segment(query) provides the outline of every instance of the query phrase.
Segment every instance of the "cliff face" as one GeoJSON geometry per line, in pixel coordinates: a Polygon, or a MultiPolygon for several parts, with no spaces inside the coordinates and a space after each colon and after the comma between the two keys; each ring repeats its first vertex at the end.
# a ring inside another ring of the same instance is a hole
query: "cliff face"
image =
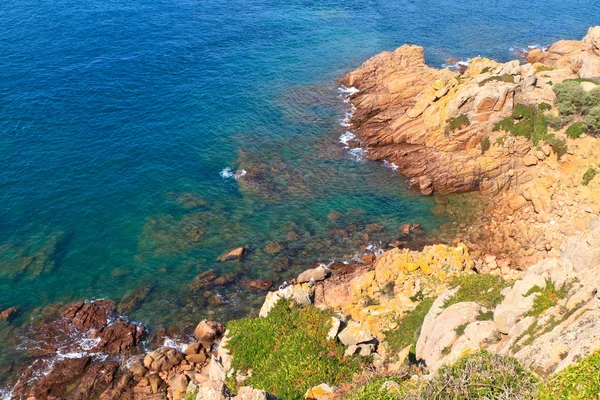
{"type": "MultiPolygon", "coordinates": [[[[512,184],[529,182],[532,178],[523,165],[522,158],[532,149],[530,141],[511,136],[497,146],[500,135],[492,130],[494,124],[511,114],[516,103],[533,104],[553,101],[552,83],[544,79],[547,70],[532,64],[521,65],[517,59],[504,64],[481,58],[474,58],[465,69],[457,73],[447,69],[439,70],[426,66],[422,47],[404,45],[392,52],[384,52],[375,56],[340,80],[342,84],[360,90],[350,98],[356,109],[351,125],[367,150],[367,157],[372,160],[385,160],[395,164],[403,175],[410,179],[414,188],[423,194],[460,192],[477,190],[494,195],[512,184]]],[[[551,75],[559,81],[569,78],[600,76],[600,27],[594,27],[582,41],[559,41],[544,52],[535,48],[527,57],[528,61],[555,68],[551,75]]]]}

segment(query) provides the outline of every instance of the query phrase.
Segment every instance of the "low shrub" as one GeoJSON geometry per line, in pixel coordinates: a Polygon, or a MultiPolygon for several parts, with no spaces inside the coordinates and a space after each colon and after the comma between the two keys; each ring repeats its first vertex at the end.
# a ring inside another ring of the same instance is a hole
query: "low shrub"
{"type": "Polygon", "coordinates": [[[543,102],[538,105],[538,109],[543,112],[544,111],[548,111],[552,109],[552,106],[550,104],[543,102]]]}
{"type": "Polygon", "coordinates": [[[428,380],[422,379],[416,382],[407,381],[402,384],[398,398],[409,400],[442,399],[446,400],[485,399],[507,399],[515,400],[534,399],[537,392],[539,381],[538,377],[523,367],[515,358],[491,353],[484,350],[471,354],[464,355],[453,364],[442,367],[435,378],[428,380]]]}
{"type": "Polygon", "coordinates": [[[535,67],[535,71],[538,73],[546,71],[551,71],[555,69],[555,67],[553,67],[542,65],[538,65],[535,67]]]}
{"type": "Polygon", "coordinates": [[[560,299],[563,299],[566,295],[566,290],[565,286],[558,289],[555,287],[554,283],[549,280],[546,280],[546,285],[543,289],[536,285],[525,294],[526,297],[534,293],[538,293],[540,294],[534,298],[533,308],[525,316],[538,316],[551,307],[556,305],[560,299]]]}
{"type": "Polygon", "coordinates": [[[582,184],[585,186],[587,186],[590,182],[597,174],[597,172],[595,168],[589,168],[584,174],[582,184]]]}
{"type": "Polygon", "coordinates": [[[556,130],[558,130],[564,127],[572,118],[567,118],[569,117],[562,116],[555,114],[547,114],[545,115],[547,123],[550,127],[556,130]]]}
{"type": "Polygon", "coordinates": [[[503,296],[500,294],[501,290],[510,285],[501,277],[496,275],[482,274],[473,274],[461,276],[451,279],[449,283],[450,287],[456,287],[460,286],[460,289],[449,299],[444,304],[444,308],[457,303],[474,301],[491,310],[503,300],[503,296]]]}
{"type": "Polygon", "coordinates": [[[570,80],[568,80],[556,85],[555,85],[553,89],[556,95],[556,104],[560,114],[563,115],[569,115],[578,114],[581,112],[583,104],[583,100],[585,93],[579,82],[570,80]]]}
{"type": "Polygon", "coordinates": [[[336,341],[326,340],[327,334],[331,326],[331,312],[321,310],[309,306],[303,307],[286,300],[280,300],[265,318],[250,318],[231,321],[228,325],[229,339],[227,346],[232,355],[232,367],[240,371],[252,370],[252,376],[243,383],[270,392],[281,398],[303,400],[305,391],[309,388],[324,382],[336,385],[352,380],[353,375],[363,369],[357,356],[349,359],[343,358],[344,347],[336,341]]]}
{"type": "Polygon", "coordinates": [[[596,135],[600,132],[600,105],[591,108],[586,118],[586,122],[588,130],[591,134],[596,135]]]}
{"type": "Polygon", "coordinates": [[[563,139],[558,139],[553,135],[549,135],[546,139],[545,141],[550,144],[554,153],[556,154],[558,159],[567,154],[568,150],[567,142],[563,139]]]}
{"type": "Polygon", "coordinates": [[[483,86],[490,82],[499,81],[499,82],[514,83],[514,78],[512,75],[508,74],[503,74],[505,75],[494,76],[487,78],[483,80],[479,83],[479,86],[483,86]]]}
{"type": "Polygon", "coordinates": [[[541,386],[537,398],[539,400],[580,400],[597,399],[600,393],[600,352],[597,351],[579,362],[570,366],[551,376],[541,386]]]}
{"type": "Polygon", "coordinates": [[[587,124],[586,124],[582,122],[576,122],[568,127],[565,133],[568,138],[574,139],[578,138],[587,131],[587,124]]]}
{"type": "Polygon", "coordinates": [[[470,125],[470,122],[468,118],[465,114],[463,114],[457,117],[452,117],[446,120],[448,124],[447,129],[447,131],[452,132],[462,129],[470,125]]]}
{"type": "Polygon", "coordinates": [[[392,391],[386,390],[384,386],[386,382],[392,381],[401,385],[402,380],[396,377],[389,377],[385,378],[378,378],[354,390],[347,396],[343,399],[350,400],[395,400],[400,399],[398,391],[392,391]]]}
{"type": "Polygon", "coordinates": [[[481,75],[482,74],[489,72],[491,69],[491,67],[490,66],[488,66],[484,67],[481,71],[481,75]]]}
{"type": "MultiPolygon", "coordinates": [[[[398,328],[385,332],[386,338],[385,340],[389,346],[391,354],[396,354],[407,346],[416,344],[420,331],[422,325],[425,317],[429,311],[432,305],[434,300],[430,298],[424,298],[417,306],[416,308],[403,316],[399,321],[398,328]]],[[[410,357],[414,360],[414,349],[412,349],[412,353],[410,357]]]]}
{"type": "Polygon", "coordinates": [[[489,137],[488,138],[487,136],[483,138],[481,142],[481,151],[483,155],[491,146],[491,143],[489,137]]]}
{"type": "Polygon", "coordinates": [[[594,81],[596,80],[586,78],[571,78],[573,79],[568,79],[563,82],[573,82],[580,83],[585,82],[592,83],[598,85],[598,82],[594,81]]]}

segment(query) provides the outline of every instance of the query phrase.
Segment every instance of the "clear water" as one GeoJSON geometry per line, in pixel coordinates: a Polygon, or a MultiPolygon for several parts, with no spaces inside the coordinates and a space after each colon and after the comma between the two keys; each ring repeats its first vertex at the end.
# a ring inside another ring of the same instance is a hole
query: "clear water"
{"type": "Polygon", "coordinates": [[[480,55],[508,61],[521,46],[550,43],[561,38],[582,38],[588,27],[600,23],[600,8],[581,1],[388,1],[117,0],[8,0],[0,5],[0,278],[0,309],[15,305],[24,311],[19,321],[24,322],[37,307],[61,301],[98,298],[120,299],[126,292],[147,283],[153,285],[153,291],[130,316],[154,327],[175,323],[190,324],[207,315],[225,319],[260,304],[263,294],[247,294],[238,282],[226,289],[217,289],[227,304],[218,306],[207,303],[210,293],[190,293],[186,285],[200,272],[213,268],[220,274],[241,268],[245,277],[273,279],[276,285],[317,261],[351,257],[358,249],[357,237],[368,223],[382,223],[388,231],[370,236],[371,241],[392,238],[402,222],[418,222],[431,232],[445,220],[431,214],[434,200],[413,195],[395,173],[379,164],[357,162],[338,141],[345,109],[334,81],[369,57],[408,42],[425,46],[427,62],[438,67],[449,57],[463,58],[480,55]],[[254,248],[245,263],[220,264],[214,261],[224,250],[243,245],[254,248]],[[239,168],[260,172],[256,187],[240,186],[235,179],[221,177],[222,170],[239,168]],[[284,250],[271,256],[262,248],[277,240],[284,250]],[[337,236],[335,228],[349,228],[349,238],[337,236]],[[289,259],[288,266],[274,273],[273,265],[289,259]],[[337,221],[327,219],[331,210],[342,213],[337,221]],[[297,233],[300,239],[287,241],[289,231],[297,233]]]}

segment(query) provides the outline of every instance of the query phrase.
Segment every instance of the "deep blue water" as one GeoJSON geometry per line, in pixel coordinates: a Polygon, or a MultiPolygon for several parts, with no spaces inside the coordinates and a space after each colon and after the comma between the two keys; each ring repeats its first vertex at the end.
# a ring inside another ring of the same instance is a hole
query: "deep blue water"
{"type": "Polygon", "coordinates": [[[504,60],[513,58],[515,49],[565,38],[582,38],[590,26],[600,23],[600,8],[588,1],[391,1],[127,0],[5,0],[0,6],[0,255],[0,309],[15,305],[22,310],[21,323],[38,307],[56,302],[107,297],[119,300],[124,293],[145,283],[154,289],[131,317],[154,326],[173,323],[190,324],[208,314],[222,319],[261,301],[263,294],[247,295],[238,283],[220,293],[227,304],[218,306],[205,303],[210,293],[191,294],[186,286],[197,273],[213,268],[220,273],[242,268],[244,276],[271,278],[278,284],[314,262],[351,257],[359,247],[355,236],[369,223],[382,223],[388,230],[373,240],[392,238],[401,222],[420,222],[430,231],[446,220],[432,215],[433,200],[413,195],[395,173],[379,164],[358,162],[338,143],[344,111],[335,80],[370,56],[408,42],[425,46],[427,61],[437,67],[450,57],[463,58],[478,55],[504,60]],[[225,250],[245,244],[254,249],[243,264],[218,264],[214,259],[225,250]],[[260,180],[254,188],[239,186],[235,179],[220,176],[225,168],[259,171],[260,180]],[[284,249],[274,256],[263,250],[266,244],[278,240],[284,249]],[[350,230],[349,238],[337,237],[333,228],[350,230]],[[332,210],[342,213],[338,220],[327,219],[332,210]],[[283,262],[286,266],[274,274],[273,265],[283,262]],[[300,239],[287,240],[292,230],[300,239]]]}

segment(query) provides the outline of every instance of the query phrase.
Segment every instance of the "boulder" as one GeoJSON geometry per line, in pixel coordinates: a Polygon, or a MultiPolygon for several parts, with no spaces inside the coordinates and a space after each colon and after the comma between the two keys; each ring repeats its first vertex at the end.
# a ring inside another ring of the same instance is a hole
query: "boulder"
{"type": "Polygon", "coordinates": [[[0,322],[3,321],[9,321],[13,319],[16,315],[18,311],[19,310],[15,307],[12,307],[5,309],[0,312],[0,322]]]}
{"type": "Polygon", "coordinates": [[[332,387],[325,383],[323,383],[310,389],[305,393],[305,400],[320,400],[335,399],[335,391],[336,389],[332,387]]]}
{"type": "Polygon", "coordinates": [[[146,355],[144,359],[144,366],[151,371],[155,371],[160,372],[167,371],[178,365],[184,358],[184,354],[180,353],[176,349],[169,347],[162,347],[146,355]]]}
{"type": "Polygon", "coordinates": [[[358,323],[354,321],[349,321],[347,325],[338,335],[340,342],[346,346],[355,345],[372,341],[374,337],[358,323]]]}
{"type": "Polygon", "coordinates": [[[210,380],[198,387],[198,392],[196,396],[195,400],[226,400],[230,398],[228,389],[224,382],[210,380]]]}
{"type": "Polygon", "coordinates": [[[203,320],[195,327],[194,334],[203,345],[208,349],[210,349],[211,345],[216,341],[222,337],[225,332],[225,326],[221,323],[215,321],[211,321],[203,320]]]}
{"type": "Polygon", "coordinates": [[[534,299],[539,293],[535,293],[525,296],[535,285],[543,289],[546,285],[546,281],[544,277],[539,275],[529,274],[522,279],[516,282],[512,288],[503,289],[504,299],[494,310],[494,321],[498,330],[502,333],[507,334],[510,330],[533,306],[534,299]]]}
{"type": "Polygon", "coordinates": [[[169,380],[169,386],[172,396],[173,400],[182,400],[186,394],[189,381],[188,377],[184,374],[178,374],[174,376],[169,380]]]}
{"type": "Polygon", "coordinates": [[[264,318],[280,299],[289,299],[301,305],[311,305],[314,297],[314,286],[310,285],[307,282],[302,284],[287,286],[278,290],[278,291],[268,293],[259,313],[259,316],[264,318]]]}
{"type": "Polygon", "coordinates": [[[341,326],[341,320],[335,317],[331,317],[332,325],[332,326],[327,335],[327,339],[329,340],[333,340],[337,336],[341,326]]]}
{"type": "Polygon", "coordinates": [[[322,281],[327,277],[328,273],[327,268],[323,266],[319,266],[319,267],[307,270],[301,273],[297,278],[297,283],[303,283],[313,281],[322,281]]]}
{"type": "Polygon", "coordinates": [[[248,250],[248,248],[244,247],[239,247],[237,248],[229,251],[223,254],[219,257],[218,257],[217,261],[223,262],[232,261],[239,261],[247,254],[248,250]]]}
{"type": "Polygon", "coordinates": [[[246,386],[239,388],[237,395],[232,400],[278,400],[275,396],[265,391],[246,386]]]}

